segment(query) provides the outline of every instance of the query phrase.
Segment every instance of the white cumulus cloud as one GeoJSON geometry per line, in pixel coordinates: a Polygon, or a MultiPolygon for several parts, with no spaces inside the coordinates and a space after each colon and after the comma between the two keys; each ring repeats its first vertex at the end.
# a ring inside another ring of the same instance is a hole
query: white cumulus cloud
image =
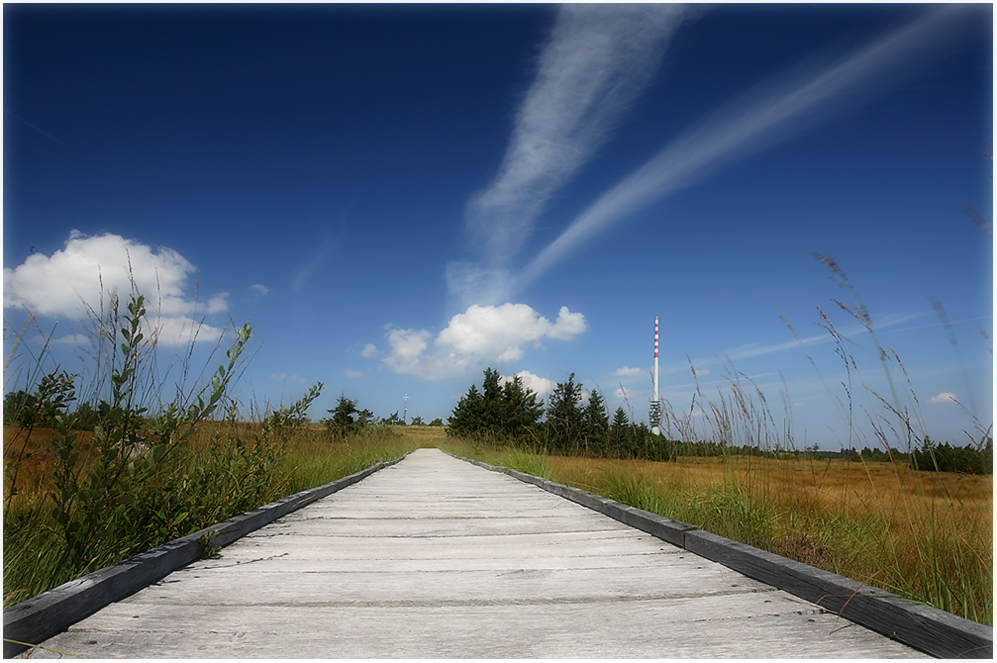
{"type": "Polygon", "coordinates": [[[504,384],[508,382],[512,382],[515,377],[519,377],[524,388],[532,391],[541,397],[545,397],[556,388],[557,382],[534,374],[528,371],[524,370],[512,376],[502,376],[499,383],[504,384]]]}
{"type": "Polygon", "coordinates": [[[470,306],[465,313],[453,316],[448,327],[441,332],[435,342],[436,346],[458,356],[475,356],[504,363],[521,359],[523,355],[522,345],[538,342],[545,337],[560,340],[569,340],[585,330],[586,324],[583,314],[570,312],[566,306],[561,308],[556,322],[552,323],[527,305],[507,303],[500,306],[470,306]]]}
{"type": "Polygon", "coordinates": [[[362,357],[370,359],[378,356],[379,352],[376,346],[371,343],[367,343],[363,349],[360,353],[362,357]]]}
{"type": "Polygon", "coordinates": [[[4,308],[26,307],[35,314],[84,320],[89,310],[99,313],[108,307],[113,295],[126,299],[133,287],[146,298],[147,322],[157,330],[160,341],[179,343],[195,340],[217,341],[223,329],[195,321],[195,315],[222,313],[228,309],[227,292],[214,295],[205,302],[200,302],[187,294],[188,277],[197,269],[179,253],[167,247],[152,248],[137,241],[109,233],[89,237],[73,230],[63,249],[49,256],[39,253],[30,256],[15,269],[4,268],[4,308]]]}
{"type": "Polygon", "coordinates": [[[644,374],[644,369],[638,368],[633,368],[626,366],[618,369],[613,373],[614,376],[619,377],[636,377],[640,376],[644,374]]]}
{"type": "Polygon", "coordinates": [[[408,365],[418,360],[423,354],[427,348],[431,333],[426,330],[402,329],[391,329],[388,334],[388,343],[392,353],[387,359],[396,362],[400,365],[408,365]]]}
{"type": "Polygon", "coordinates": [[[446,328],[433,339],[432,332],[425,330],[391,328],[387,335],[389,354],[382,361],[393,371],[417,376],[426,379],[438,379],[465,374],[472,369],[488,363],[506,363],[521,360],[528,344],[538,348],[543,339],[567,341],[584,332],[587,326],[584,315],[562,307],[554,323],[527,305],[507,303],[500,306],[471,305],[465,312],[453,316],[446,328]]]}
{"type": "Polygon", "coordinates": [[[954,393],[946,392],[942,392],[937,395],[931,398],[929,402],[938,404],[940,403],[957,402],[959,401],[954,393]]]}
{"type": "Polygon", "coordinates": [[[174,346],[205,341],[216,341],[224,334],[224,329],[206,323],[201,320],[196,320],[188,316],[160,316],[150,322],[151,328],[150,332],[154,334],[159,342],[167,343],[174,346]]]}

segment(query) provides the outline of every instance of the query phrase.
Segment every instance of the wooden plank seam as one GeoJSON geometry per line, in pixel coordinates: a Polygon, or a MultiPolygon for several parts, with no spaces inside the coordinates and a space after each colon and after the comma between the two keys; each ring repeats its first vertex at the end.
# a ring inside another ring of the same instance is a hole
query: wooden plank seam
{"type": "Polygon", "coordinates": [[[503,473],[601,513],[703,557],[818,605],[843,618],[928,654],[941,658],[993,658],[993,628],[824,570],[701,530],[696,526],[674,520],[569,486],[507,468],[449,454],[454,457],[494,472],[503,473]]]}
{"type": "MultiPolygon", "coordinates": [[[[572,487],[506,468],[450,455],[488,470],[505,474],[596,511],[760,581],[817,604],[842,617],[926,653],[943,658],[992,658],[992,628],[857,582],[702,530],[692,525],[673,520],[572,487]]],[[[354,483],[402,459],[379,463],[338,481],[279,500],[145,552],[44,593],[4,610],[4,636],[13,640],[40,643],[113,602],[121,600],[199,558],[201,552],[200,537],[213,533],[213,545],[225,546],[259,527],[354,483]]],[[[27,648],[4,641],[4,657],[10,657],[27,648]]]]}
{"type": "Polygon", "coordinates": [[[58,634],[110,604],[119,601],[160,580],[176,570],[200,558],[202,552],[201,537],[209,536],[212,546],[223,547],[279,518],[362,480],[374,472],[399,462],[404,456],[393,461],[376,463],[358,472],[333,482],[286,497],[133,556],[126,560],[71,581],[4,610],[4,658],[10,658],[26,650],[27,646],[9,640],[38,644],[58,634]]]}

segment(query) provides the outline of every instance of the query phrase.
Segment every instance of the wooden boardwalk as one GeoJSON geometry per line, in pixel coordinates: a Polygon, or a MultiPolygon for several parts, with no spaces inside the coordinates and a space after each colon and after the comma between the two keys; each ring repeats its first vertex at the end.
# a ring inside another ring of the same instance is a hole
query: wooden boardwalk
{"type": "MultiPolygon", "coordinates": [[[[221,559],[197,561],[124,600],[114,603],[44,643],[44,647],[88,658],[686,658],[710,657],[765,658],[925,657],[919,652],[831,614],[814,605],[543,490],[430,449],[420,449],[398,463],[248,535],[222,550],[221,559]]],[[[32,659],[58,655],[37,648],[28,654],[32,659]]]]}

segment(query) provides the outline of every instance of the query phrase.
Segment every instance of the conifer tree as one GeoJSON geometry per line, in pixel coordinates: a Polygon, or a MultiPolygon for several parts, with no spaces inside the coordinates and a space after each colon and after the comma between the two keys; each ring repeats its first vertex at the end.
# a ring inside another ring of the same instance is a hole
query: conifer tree
{"type": "Polygon", "coordinates": [[[526,435],[535,428],[543,414],[543,402],[537,400],[539,395],[525,387],[521,376],[517,375],[506,381],[503,387],[504,419],[504,431],[509,435],[520,437],[526,435]]]}
{"type": "Polygon", "coordinates": [[[501,384],[501,377],[498,371],[489,367],[484,370],[484,377],[482,387],[482,401],[480,411],[480,420],[478,424],[479,432],[484,433],[499,434],[505,432],[505,409],[503,401],[503,392],[501,384]]]}
{"type": "Polygon", "coordinates": [[[550,396],[547,412],[547,424],[552,445],[555,449],[565,452],[578,445],[582,432],[582,411],[580,406],[582,389],[582,385],[574,383],[574,373],[571,373],[567,381],[563,383],[558,383],[550,396]]]}
{"type": "Polygon", "coordinates": [[[332,416],[324,420],[327,430],[336,434],[343,435],[353,432],[367,423],[364,416],[367,412],[366,410],[362,412],[356,409],[357,402],[345,397],[342,393],[335,408],[327,410],[332,416]]]}
{"type": "Polygon", "coordinates": [[[610,430],[610,435],[611,441],[614,446],[617,457],[623,457],[623,450],[629,447],[629,440],[631,427],[629,419],[623,406],[619,406],[614,415],[610,430]]]}
{"type": "Polygon", "coordinates": [[[593,389],[590,395],[588,404],[583,411],[583,420],[585,444],[588,451],[600,455],[604,453],[609,437],[609,420],[604,399],[598,390],[593,389]]]}
{"type": "Polygon", "coordinates": [[[473,383],[469,390],[460,400],[449,418],[447,434],[452,437],[471,436],[480,434],[481,423],[480,418],[482,398],[476,387],[473,383]]]}
{"type": "Polygon", "coordinates": [[[537,394],[524,386],[521,377],[503,380],[498,371],[488,367],[484,372],[484,378],[481,391],[473,384],[453,411],[449,420],[448,435],[470,437],[492,435],[506,438],[523,437],[536,427],[543,412],[543,404],[537,400],[537,394]]]}

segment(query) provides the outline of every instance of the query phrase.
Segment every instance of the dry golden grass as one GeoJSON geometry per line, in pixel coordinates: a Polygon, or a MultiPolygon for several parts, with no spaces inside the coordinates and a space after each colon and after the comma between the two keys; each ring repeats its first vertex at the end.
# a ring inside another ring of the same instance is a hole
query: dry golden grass
{"type": "Polygon", "coordinates": [[[681,458],[678,463],[553,456],[539,457],[521,452],[452,440],[445,444],[452,452],[494,464],[509,466],[615,499],[899,594],[987,624],[992,623],[993,513],[992,477],[914,471],[903,464],[796,459],[780,460],[753,457],[681,458]]]}
{"type": "MultiPolygon", "coordinates": [[[[17,426],[5,426],[3,427],[4,443],[4,493],[5,505],[12,487],[16,489],[15,503],[22,498],[27,498],[45,491],[49,478],[49,472],[52,461],[55,457],[50,440],[54,434],[54,430],[43,428],[36,428],[28,432],[17,426]],[[19,460],[19,466],[13,466],[19,460]]],[[[85,451],[89,450],[93,432],[79,431],[79,438],[83,452],[81,461],[86,464],[89,460],[85,451]]]]}
{"type": "MultiPolygon", "coordinates": [[[[390,435],[380,436],[377,444],[367,436],[355,437],[346,442],[331,443],[322,424],[313,424],[299,431],[289,442],[286,463],[289,471],[295,468],[324,463],[329,464],[330,456],[342,457],[347,455],[352,457],[351,465],[396,457],[406,450],[423,446],[435,447],[447,436],[443,427],[417,426],[390,426],[390,435]]],[[[20,502],[31,502],[47,491],[51,477],[52,465],[55,455],[50,441],[55,433],[52,429],[36,428],[28,432],[17,426],[4,426],[4,455],[5,463],[4,494],[5,502],[12,487],[16,488],[16,495],[11,505],[16,508],[20,502]],[[14,464],[20,461],[15,477],[14,464]]],[[[232,429],[227,422],[208,422],[200,423],[197,431],[188,442],[188,451],[194,459],[210,445],[230,436],[250,441],[259,431],[260,425],[256,423],[237,422],[232,429]]],[[[78,431],[81,467],[87,467],[90,461],[88,454],[93,433],[89,431],[78,431]]],[[[312,477],[303,477],[296,485],[314,481],[321,482],[323,478],[319,473],[312,477]]],[[[339,470],[333,469],[327,480],[338,478],[339,470]]]]}
{"type": "Polygon", "coordinates": [[[829,512],[844,512],[856,515],[867,513],[872,509],[893,512],[905,508],[914,499],[921,511],[940,511],[949,508],[953,503],[984,520],[989,520],[992,513],[993,484],[991,475],[966,475],[915,471],[905,465],[883,462],[851,462],[839,460],[808,461],[755,458],[684,458],[676,463],[561,457],[551,457],[550,461],[560,477],[580,487],[597,488],[608,470],[614,468],[645,475],[665,488],[704,492],[726,480],[735,480],[748,487],[758,496],[773,499],[810,502],[829,512]]]}
{"type": "Polygon", "coordinates": [[[400,436],[402,440],[412,443],[420,447],[439,447],[446,439],[446,429],[441,426],[415,425],[409,425],[405,426],[392,426],[392,431],[400,436]]]}
{"type": "Polygon", "coordinates": [[[674,463],[557,457],[551,457],[550,463],[562,481],[597,492],[608,473],[620,470],[644,476],[666,491],[703,495],[730,480],[749,489],[755,498],[772,504],[777,512],[805,509],[806,514],[854,518],[884,517],[896,528],[908,527],[912,516],[964,519],[992,539],[993,488],[992,476],[962,475],[951,473],[919,472],[900,464],[833,460],[811,461],[736,458],[728,459],[706,458],[674,463]]]}

